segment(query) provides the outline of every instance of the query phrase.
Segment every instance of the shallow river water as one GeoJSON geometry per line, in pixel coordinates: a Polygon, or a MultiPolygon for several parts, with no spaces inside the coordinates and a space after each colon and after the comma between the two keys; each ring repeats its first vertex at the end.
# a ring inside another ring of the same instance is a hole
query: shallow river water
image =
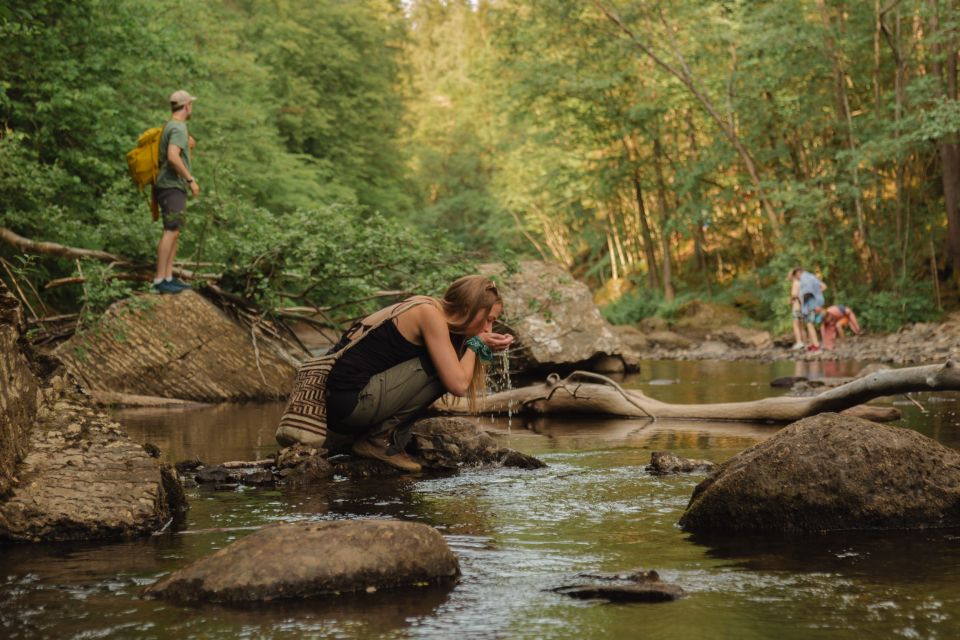
{"type": "MultiPolygon", "coordinates": [[[[892,532],[805,537],[695,539],[675,526],[700,475],[656,478],[643,472],[653,450],[670,450],[680,455],[722,461],[777,432],[775,425],[627,420],[483,420],[502,444],[541,458],[549,467],[535,471],[511,469],[466,470],[454,475],[352,481],[337,479],[327,488],[307,491],[248,489],[225,491],[189,489],[191,508],[184,529],[126,543],[0,547],[0,638],[619,638],[960,638],[960,531],[892,532]],[[420,589],[244,608],[175,606],[138,598],[143,586],[271,522],[369,517],[417,520],[439,528],[460,560],[463,577],[453,589],[420,589]],[[687,597],[667,604],[607,604],[577,601],[550,592],[582,571],[625,571],[639,568],[656,569],[664,580],[682,586],[687,597]]],[[[170,462],[198,457],[207,463],[256,458],[277,450],[272,435],[283,406],[275,403],[222,406],[173,411],[123,410],[115,414],[136,441],[156,443],[170,462]]],[[[840,376],[856,373],[856,363],[802,363],[803,371],[790,362],[644,362],[641,373],[622,382],[668,402],[713,402],[757,399],[779,393],[768,381],[783,375],[840,376]]],[[[905,397],[889,399],[905,414],[899,425],[917,430],[953,448],[960,448],[960,398],[955,394],[917,394],[925,413],[905,397]]]]}

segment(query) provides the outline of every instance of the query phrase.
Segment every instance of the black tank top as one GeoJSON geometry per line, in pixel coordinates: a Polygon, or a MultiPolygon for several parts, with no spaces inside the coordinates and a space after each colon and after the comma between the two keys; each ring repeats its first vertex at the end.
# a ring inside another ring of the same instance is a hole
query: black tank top
{"type": "MultiPolygon", "coordinates": [[[[426,346],[413,344],[400,333],[394,319],[379,326],[371,331],[337,360],[332,369],[327,382],[327,405],[328,419],[334,422],[349,415],[356,406],[358,393],[366,386],[371,377],[401,363],[418,357],[427,375],[436,375],[436,370],[426,346]]],[[[459,354],[466,336],[451,333],[450,338],[455,350],[459,354]]],[[[348,343],[349,330],[327,353],[336,353],[348,343]]]]}
{"type": "MultiPolygon", "coordinates": [[[[339,391],[360,391],[374,375],[413,358],[420,358],[425,369],[432,366],[426,346],[414,344],[404,338],[392,320],[374,329],[346,352],[334,365],[327,383],[329,389],[339,391]]],[[[345,335],[338,344],[330,352],[338,352],[347,342],[345,335]]]]}

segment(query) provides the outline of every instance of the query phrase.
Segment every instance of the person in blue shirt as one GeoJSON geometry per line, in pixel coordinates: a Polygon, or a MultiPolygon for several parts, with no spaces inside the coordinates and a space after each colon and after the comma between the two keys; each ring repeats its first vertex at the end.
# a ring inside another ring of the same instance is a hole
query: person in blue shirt
{"type": "Polygon", "coordinates": [[[809,342],[806,346],[806,351],[815,352],[820,351],[820,344],[815,323],[816,309],[824,306],[825,302],[823,294],[826,286],[817,276],[797,266],[789,273],[792,281],[792,304],[794,308],[794,332],[798,343],[794,345],[795,349],[804,347],[800,340],[802,336],[799,326],[801,322],[806,326],[809,342]]]}

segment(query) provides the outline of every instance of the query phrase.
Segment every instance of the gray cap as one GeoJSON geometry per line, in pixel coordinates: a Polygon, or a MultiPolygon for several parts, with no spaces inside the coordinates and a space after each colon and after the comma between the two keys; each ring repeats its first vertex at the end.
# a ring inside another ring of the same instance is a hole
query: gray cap
{"type": "Polygon", "coordinates": [[[177,90],[170,95],[169,100],[172,108],[180,108],[197,99],[185,90],[177,90]]]}

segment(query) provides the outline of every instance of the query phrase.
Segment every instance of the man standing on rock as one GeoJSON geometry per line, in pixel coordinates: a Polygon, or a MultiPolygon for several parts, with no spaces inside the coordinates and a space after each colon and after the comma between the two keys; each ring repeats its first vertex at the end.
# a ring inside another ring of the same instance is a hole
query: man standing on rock
{"type": "Polygon", "coordinates": [[[192,105],[195,97],[182,89],[172,93],[169,99],[172,114],[171,118],[164,126],[159,145],[159,171],[156,183],[156,198],[161,211],[163,223],[163,233],[158,246],[157,267],[153,288],[158,293],[176,294],[190,286],[173,276],[173,265],[177,249],[180,230],[185,221],[184,216],[188,194],[195,198],[201,190],[192,174],[190,163],[190,138],[186,124],[192,114],[192,105]]]}

